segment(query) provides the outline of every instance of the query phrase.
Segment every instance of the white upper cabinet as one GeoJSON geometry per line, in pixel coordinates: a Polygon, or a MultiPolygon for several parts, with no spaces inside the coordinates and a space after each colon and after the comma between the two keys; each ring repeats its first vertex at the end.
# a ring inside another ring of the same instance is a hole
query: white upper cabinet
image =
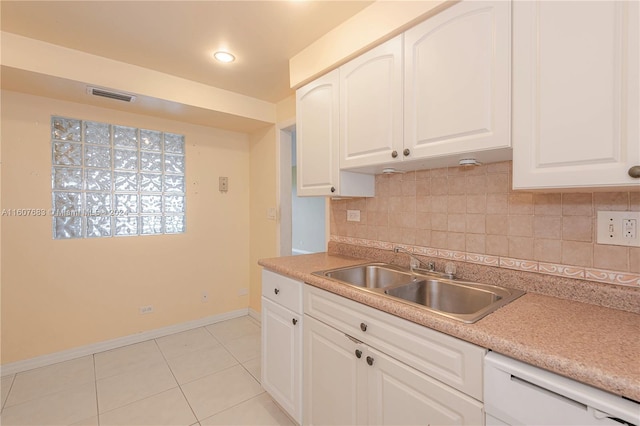
{"type": "Polygon", "coordinates": [[[319,196],[331,193],[331,188],[337,189],[339,177],[339,71],[336,70],[325,75],[297,90],[296,95],[297,169],[298,195],[304,195],[319,196]]]}
{"type": "Polygon", "coordinates": [[[514,45],[513,82],[514,96],[513,115],[514,171],[514,189],[551,188],[640,187],[640,179],[630,177],[630,168],[640,165],[639,54],[640,50],[638,25],[640,13],[638,1],[582,1],[576,2],[524,1],[514,3],[514,45]]]}
{"type": "Polygon", "coordinates": [[[339,102],[339,70],[335,70],[296,90],[297,169],[298,196],[374,196],[374,176],[340,171],[340,132],[339,125],[340,121],[339,102]]]}
{"type": "Polygon", "coordinates": [[[405,32],[404,109],[404,156],[407,160],[461,155],[457,159],[471,154],[485,152],[475,157],[484,161],[495,161],[510,158],[510,128],[511,36],[511,1],[487,2],[463,1],[405,32]]]}
{"type": "Polygon", "coordinates": [[[327,189],[334,189],[333,195],[350,196],[344,182],[358,182],[352,186],[362,197],[363,175],[352,172],[379,173],[386,167],[409,170],[456,165],[460,159],[471,157],[483,162],[511,160],[511,1],[486,2],[462,1],[343,65],[338,69],[298,90],[298,139],[304,144],[299,163],[299,190],[304,195],[327,195],[327,189]],[[340,106],[326,106],[338,97],[340,106]],[[338,162],[343,174],[336,176],[338,162]]]}
{"type": "Polygon", "coordinates": [[[340,135],[341,155],[340,164],[341,168],[348,168],[378,164],[392,161],[392,151],[401,152],[403,144],[402,135],[403,130],[402,97],[403,66],[402,43],[402,34],[347,63],[340,68],[340,135]]]}

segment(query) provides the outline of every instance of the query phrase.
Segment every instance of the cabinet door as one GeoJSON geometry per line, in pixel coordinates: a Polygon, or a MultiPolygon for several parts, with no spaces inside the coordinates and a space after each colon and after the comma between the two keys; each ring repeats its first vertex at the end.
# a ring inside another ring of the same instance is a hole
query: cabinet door
{"type": "Polygon", "coordinates": [[[629,167],[640,164],[639,86],[640,82],[638,62],[640,36],[638,31],[639,5],[638,1],[589,1],[571,2],[528,1],[514,3],[514,81],[513,135],[514,141],[514,188],[566,188],[624,186],[640,186],[640,180],[631,178],[628,174],[629,167]]]}
{"type": "Polygon", "coordinates": [[[405,32],[405,44],[404,147],[410,150],[409,159],[438,157],[479,152],[510,147],[511,6],[509,1],[488,2],[463,1],[405,32]]]}
{"type": "Polygon", "coordinates": [[[305,313],[356,338],[371,347],[375,348],[425,374],[477,399],[482,401],[482,374],[485,349],[470,343],[397,317],[346,298],[312,286],[305,286],[303,290],[304,294],[304,309],[305,313]]]}
{"type": "Polygon", "coordinates": [[[304,425],[354,425],[366,423],[366,392],[361,391],[367,387],[363,359],[364,345],[356,343],[343,333],[318,321],[311,317],[305,315],[304,350],[304,425]],[[355,350],[361,350],[361,358],[356,357],[355,350]]]}
{"type": "MultiPolygon", "coordinates": [[[[392,152],[402,153],[402,127],[403,123],[402,104],[402,58],[402,35],[396,37],[343,65],[340,69],[340,136],[341,154],[340,165],[342,169],[353,167],[373,165],[393,161],[392,152]]],[[[395,160],[401,161],[401,153],[395,160]]]]}
{"type": "Polygon", "coordinates": [[[300,424],[301,421],[302,398],[301,394],[302,380],[302,329],[301,316],[296,314],[262,296],[262,369],[261,373],[262,379],[261,383],[265,390],[300,424]]]}
{"type": "Polygon", "coordinates": [[[296,94],[297,168],[298,196],[318,196],[331,195],[339,190],[339,70],[335,70],[297,90],[296,94]]]}
{"type": "Polygon", "coordinates": [[[425,425],[429,424],[444,425],[482,425],[484,420],[483,405],[479,402],[408,366],[374,349],[368,348],[372,364],[369,369],[368,378],[368,418],[369,424],[382,425],[425,425]]]}

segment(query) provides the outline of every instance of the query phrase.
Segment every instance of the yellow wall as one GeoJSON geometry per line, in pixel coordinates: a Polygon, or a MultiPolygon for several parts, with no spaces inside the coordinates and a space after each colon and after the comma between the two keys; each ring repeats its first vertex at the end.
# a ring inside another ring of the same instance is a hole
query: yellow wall
{"type": "Polygon", "coordinates": [[[276,206],[276,196],[275,127],[271,126],[263,131],[251,134],[251,178],[250,182],[251,190],[250,213],[251,245],[250,250],[250,295],[249,308],[260,312],[261,282],[261,268],[256,262],[261,258],[277,256],[277,245],[276,240],[277,224],[275,220],[267,219],[267,209],[276,206]]]}
{"type": "Polygon", "coordinates": [[[276,115],[278,123],[294,119],[296,114],[296,98],[295,94],[284,99],[276,104],[276,115]]]}
{"type": "MultiPolygon", "coordinates": [[[[277,204],[277,186],[279,184],[277,176],[278,156],[277,137],[277,126],[272,126],[268,128],[250,135],[251,145],[251,175],[250,182],[251,190],[250,213],[251,246],[250,253],[250,295],[249,308],[259,312],[261,308],[261,273],[262,269],[257,263],[258,259],[278,256],[278,223],[280,216],[275,220],[267,219],[267,208],[274,208],[279,211],[277,204]]],[[[276,107],[278,122],[291,122],[295,116],[295,94],[278,103],[276,107]]]]}
{"type": "MultiPolygon", "coordinates": [[[[2,217],[2,302],[1,311],[3,364],[248,307],[248,296],[238,296],[239,289],[249,287],[249,272],[246,267],[249,256],[250,144],[248,135],[11,92],[2,92],[2,208],[51,208],[51,180],[50,118],[51,114],[185,134],[186,138],[187,233],[178,235],[69,240],[52,240],[51,217],[2,217]],[[218,176],[229,176],[229,193],[218,192],[218,176]],[[137,310],[143,305],[153,305],[154,313],[141,316],[137,310]],[[209,291],[209,303],[201,303],[201,291],[209,291]]],[[[274,172],[272,167],[258,165],[261,179],[274,172]]],[[[262,148],[262,144],[253,140],[254,148],[262,148]]]]}

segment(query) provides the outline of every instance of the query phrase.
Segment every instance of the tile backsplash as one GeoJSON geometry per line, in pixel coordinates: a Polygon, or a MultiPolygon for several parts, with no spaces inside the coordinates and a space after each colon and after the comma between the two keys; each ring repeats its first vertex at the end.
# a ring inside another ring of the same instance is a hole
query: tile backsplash
{"type": "Polygon", "coordinates": [[[640,190],[627,192],[537,192],[515,191],[511,189],[511,162],[502,162],[467,168],[455,167],[376,176],[376,197],[331,200],[331,239],[335,241],[389,248],[396,244],[402,244],[421,254],[452,258],[510,268],[590,279],[624,285],[640,286],[640,248],[596,244],[595,212],[602,210],[640,211],[640,190]],[[347,222],[346,210],[361,210],[361,222],[347,222]]]}

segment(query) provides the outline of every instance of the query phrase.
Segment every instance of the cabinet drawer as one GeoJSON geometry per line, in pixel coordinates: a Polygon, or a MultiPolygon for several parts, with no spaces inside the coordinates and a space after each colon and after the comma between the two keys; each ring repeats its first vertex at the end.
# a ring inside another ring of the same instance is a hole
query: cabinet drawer
{"type": "Polygon", "coordinates": [[[306,285],[304,289],[304,312],[309,315],[419,370],[482,402],[482,380],[483,360],[486,350],[480,347],[453,337],[397,317],[320,289],[306,285]]]}
{"type": "Polygon", "coordinates": [[[302,314],[302,291],[303,283],[267,270],[262,270],[262,296],[283,306],[298,314],[302,314]]]}

